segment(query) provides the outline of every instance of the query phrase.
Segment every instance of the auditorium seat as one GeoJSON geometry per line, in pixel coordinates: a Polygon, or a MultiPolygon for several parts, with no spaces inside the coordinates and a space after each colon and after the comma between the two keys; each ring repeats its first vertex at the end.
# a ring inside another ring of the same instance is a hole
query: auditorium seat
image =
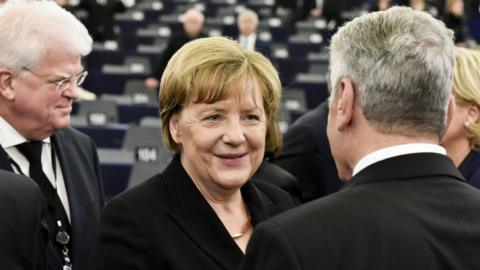
{"type": "Polygon", "coordinates": [[[132,103],[137,104],[148,104],[156,106],[158,104],[158,100],[157,95],[155,90],[148,89],[145,85],[144,80],[133,79],[127,81],[124,90],[124,95],[131,97],[132,103]]]}
{"type": "Polygon", "coordinates": [[[119,118],[117,103],[107,100],[87,100],[85,101],[79,101],[77,116],[82,116],[86,117],[87,123],[91,125],[100,126],[104,126],[110,123],[117,123],[119,118]]]}

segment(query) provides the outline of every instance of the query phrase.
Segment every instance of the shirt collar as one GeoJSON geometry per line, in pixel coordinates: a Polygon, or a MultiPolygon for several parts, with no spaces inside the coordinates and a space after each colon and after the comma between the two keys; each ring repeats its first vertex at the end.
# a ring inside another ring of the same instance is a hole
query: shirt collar
{"type": "MultiPolygon", "coordinates": [[[[17,145],[29,141],[24,137],[12,126],[2,117],[0,117],[0,145],[5,149],[16,146],[17,145]]],[[[50,137],[49,137],[45,139],[42,141],[44,142],[50,143],[50,137]]]]}
{"type": "Polygon", "coordinates": [[[381,149],[368,154],[360,159],[353,169],[352,177],[362,170],[370,165],[375,163],[392,157],[409,154],[418,153],[436,153],[446,155],[446,150],[442,147],[438,145],[425,143],[414,143],[410,144],[405,144],[397,145],[381,149]]]}
{"type": "Polygon", "coordinates": [[[243,35],[240,35],[241,40],[242,39],[246,39],[248,40],[252,39],[255,39],[257,35],[255,34],[257,33],[253,33],[247,36],[243,35]]]}

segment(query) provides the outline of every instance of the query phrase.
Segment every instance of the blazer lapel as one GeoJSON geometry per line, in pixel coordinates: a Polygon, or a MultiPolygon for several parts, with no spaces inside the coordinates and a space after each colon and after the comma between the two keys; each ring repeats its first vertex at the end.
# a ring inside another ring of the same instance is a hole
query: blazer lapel
{"type": "Polygon", "coordinates": [[[5,170],[13,172],[13,169],[11,165],[10,164],[8,155],[4,149],[2,148],[4,147],[0,147],[0,168],[1,170],[5,170]]]}
{"type": "Polygon", "coordinates": [[[175,222],[209,257],[224,269],[237,269],[243,257],[243,253],[230,236],[223,224],[208,203],[201,194],[183,168],[180,163],[178,154],[169,166],[165,170],[163,175],[170,198],[170,215],[175,222]]]}
{"type": "MultiPolygon", "coordinates": [[[[73,143],[67,136],[63,136],[59,132],[51,137],[55,148],[55,152],[58,158],[62,171],[69,203],[71,221],[72,239],[83,238],[83,241],[77,241],[73,240],[73,246],[72,257],[74,261],[78,253],[91,252],[88,250],[84,250],[80,244],[82,242],[94,241],[94,235],[86,235],[83,229],[90,224],[95,224],[91,219],[96,215],[91,212],[91,207],[86,206],[83,204],[91,204],[92,197],[86,189],[86,185],[82,183],[82,176],[84,173],[80,170],[81,166],[71,166],[77,162],[81,162],[75,154],[77,150],[72,147],[73,143]]],[[[82,255],[79,257],[83,257],[86,255],[82,255]]]]}

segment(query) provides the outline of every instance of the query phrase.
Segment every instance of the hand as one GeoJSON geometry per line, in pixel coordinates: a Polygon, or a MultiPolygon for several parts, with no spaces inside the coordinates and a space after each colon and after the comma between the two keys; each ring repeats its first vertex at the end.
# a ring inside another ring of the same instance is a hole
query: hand
{"type": "Polygon", "coordinates": [[[322,10],[319,8],[314,8],[316,9],[312,9],[310,12],[311,16],[316,17],[320,17],[322,14],[322,10]]]}
{"type": "Polygon", "coordinates": [[[152,77],[148,77],[145,81],[145,86],[150,89],[157,89],[159,86],[159,80],[155,78],[152,77]]]}

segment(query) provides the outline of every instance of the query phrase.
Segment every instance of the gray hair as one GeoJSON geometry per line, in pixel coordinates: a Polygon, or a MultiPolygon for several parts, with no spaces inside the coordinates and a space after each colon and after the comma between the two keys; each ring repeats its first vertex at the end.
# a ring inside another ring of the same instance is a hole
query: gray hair
{"type": "Polygon", "coordinates": [[[453,32],[445,27],[443,23],[435,19],[429,14],[404,7],[394,7],[386,11],[372,13],[355,19],[344,26],[332,37],[330,52],[330,80],[333,88],[331,96],[335,97],[338,84],[342,77],[347,77],[353,81],[357,91],[357,99],[367,120],[380,132],[407,135],[435,134],[442,135],[445,128],[449,95],[451,90],[454,54],[453,32]]]}
{"type": "Polygon", "coordinates": [[[237,25],[241,19],[245,17],[247,17],[252,18],[255,22],[256,25],[258,25],[259,19],[257,13],[255,11],[248,9],[243,9],[243,10],[239,12],[239,14],[237,18],[237,25]]]}
{"type": "Polygon", "coordinates": [[[73,15],[52,1],[8,1],[4,6],[0,13],[0,67],[8,68],[17,72],[23,67],[30,68],[40,63],[49,49],[59,49],[64,50],[73,55],[79,55],[84,56],[90,53],[92,46],[92,40],[83,24],[73,15]]]}

